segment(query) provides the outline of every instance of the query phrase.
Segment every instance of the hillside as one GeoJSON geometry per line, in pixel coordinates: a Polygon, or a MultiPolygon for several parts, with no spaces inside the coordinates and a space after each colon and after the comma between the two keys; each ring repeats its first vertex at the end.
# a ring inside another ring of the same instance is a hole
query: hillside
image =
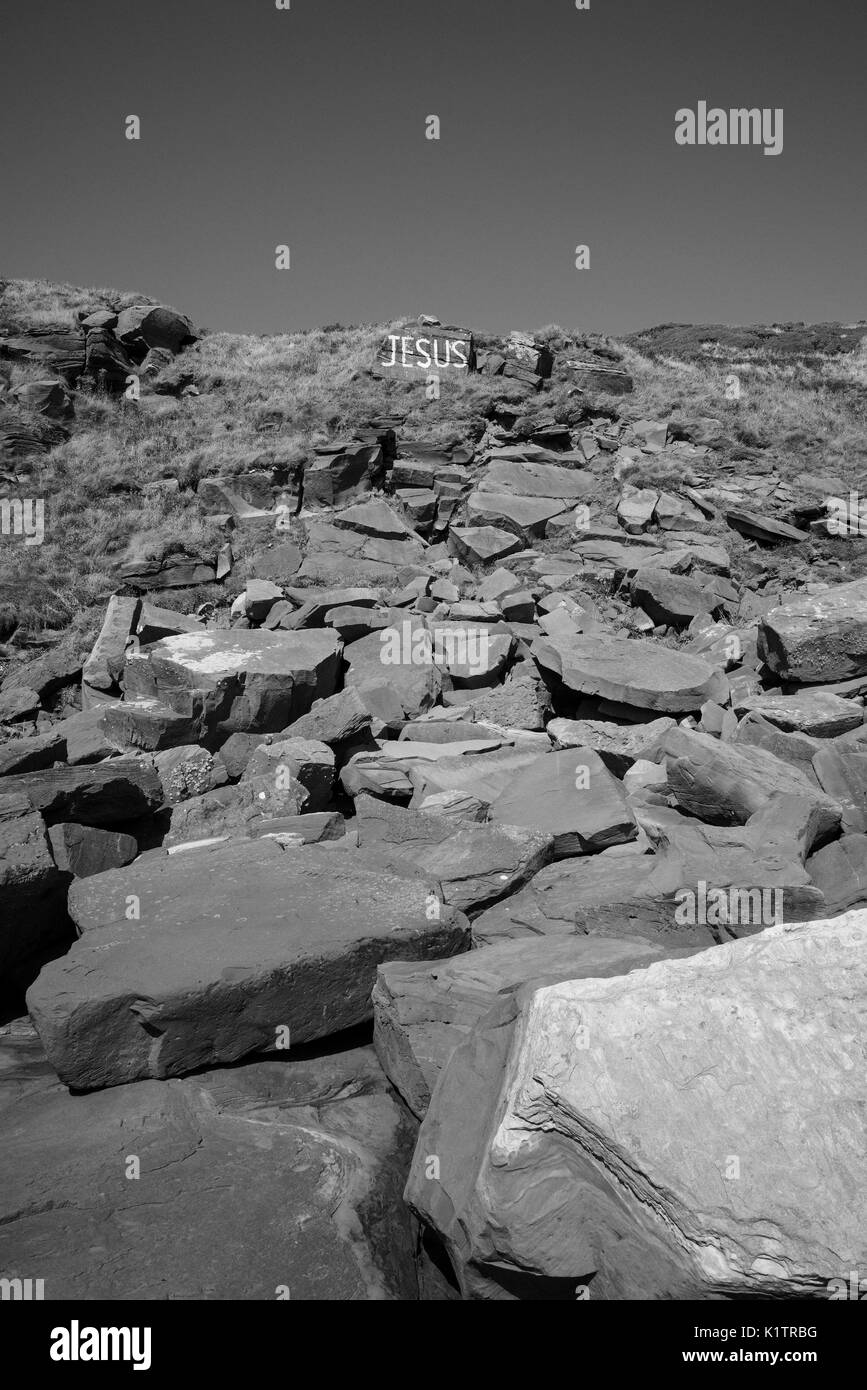
{"type": "Polygon", "coordinates": [[[504,338],[420,317],[266,337],[209,333],[174,308],[132,293],[3,280],[0,298],[0,1034],[7,1136],[0,1175],[0,1270],[40,1270],[52,1297],[82,1299],[599,1300],[819,1299],[865,1263],[862,1136],[867,879],[867,326],[661,327],[623,341],[554,325],[504,338]]]}
{"type": "MultiPolygon", "coordinates": [[[[145,296],[35,282],[0,281],[0,361],[5,378],[0,456],[7,491],[46,499],[45,541],[41,546],[5,546],[1,601],[16,610],[18,643],[70,631],[84,642],[92,635],[124,560],[213,553],[226,537],[198,506],[198,482],[217,475],[270,474],[272,495],[295,480],[317,446],[357,434],[379,418],[399,421],[399,438],[469,445],[531,441],[547,423],[565,424],[576,438],[596,411],[596,396],[574,397],[564,358],[602,344],[552,327],[538,335],[558,351],[553,377],[539,393],[497,376],[443,380],[441,400],[429,401],[416,383],[375,380],[370,373],[379,343],[402,324],[375,325],[261,338],[216,334],[206,336],[152,379],[138,404],[103,396],[76,394],[73,418],[53,422],[15,403],[16,389],[50,375],[37,357],[4,351],[3,340],[72,332],[76,311],[155,302],[145,296]]],[[[715,417],[723,428],[694,480],[713,484],[749,481],[748,496],[773,496],[772,482],[790,484],[803,472],[827,476],[857,489],[867,464],[863,353],[840,350],[859,341],[854,329],[841,336],[823,326],[799,335],[768,330],[659,329],[610,345],[634,378],[635,393],[615,404],[600,394],[599,409],[621,420],[620,445],[634,444],[630,423],[676,417],[715,417]],[[725,399],[725,377],[737,368],[744,389],[740,402],[725,399]]],[[[612,521],[618,491],[607,452],[590,465],[599,520],[612,521]]],[[[648,455],[634,462],[616,458],[619,475],[636,484],[666,482],[669,458],[648,455]]],[[[230,600],[238,590],[240,566],[218,591],[174,593],[172,604],[230,600]]],[[[770,505],[780,516],[795,519],[802,495],[770,505]]],[[[820,547],[820,557],[850,562],[852,547],[820,547]]],[[[231,540],[241,562],[247,542],[235,531],[231,540]]]]}

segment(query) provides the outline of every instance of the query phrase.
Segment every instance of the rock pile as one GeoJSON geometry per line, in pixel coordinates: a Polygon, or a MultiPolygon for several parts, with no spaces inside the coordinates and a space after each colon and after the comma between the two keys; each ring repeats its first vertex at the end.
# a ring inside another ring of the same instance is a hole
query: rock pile
{"type": "MultiPolygon", "coordinates": [[[[200,481],[201,513],[224,521],[230,555],[128,559],[94,645],[77,663],[18,662],[0,692],[0,987],[31,1016],[0,1039],[12,1063],[0,1086],[11,1142],[0,1148],[0,1269],[24,1267],[37,1250],[56,1297],[267,1297],[286,1284],[294,1297],[669,1298],[821,1297],[829,1281],[867,1262],[861,1093],[867,885],[867,579],[832,584],[771,566],[772,546],[811,544],[801,500],[766,473],[759,488],[709,475],[722,430],[714,419],[635,420],[628,413],[629,372],[604,352],[565,362],[529,334],[485,342],[420,323],[400,370],[415,371],[431,343],[536,402],[560,372],[576,392],[571,420],[547,419],[505,398],[473,439],[412,438],[392,416],[317,448],[292,480],[264,468],[200,481]],[[194,614],[157,607],[150,589],[224,581],[227,601],[194,614]],[[635,487],[626,475],[654,459],[678,481],[635,487]],[[111,1249],[119,1207],[138,1233],[126,1258],[111,1249]],[[122,1161],[133,1151],[146,1180],[124,1199],[122,1161]],[[218,1272],[210,1254],[215,1231],[242,1255],[218,1272]],[[746,535],[752,564],[735,565],[728,550],[746,535]],[[178,1267],[169,1233],[194,1231],[178,1267]]],[[[82,316],[79,369],[109,388],[154,354],[178,354],[195,335],[187,319],[154,305],[82,316]]],[[[18,402],[43,417],[64,418],[64,396],[45,385],[18,402]]]]}

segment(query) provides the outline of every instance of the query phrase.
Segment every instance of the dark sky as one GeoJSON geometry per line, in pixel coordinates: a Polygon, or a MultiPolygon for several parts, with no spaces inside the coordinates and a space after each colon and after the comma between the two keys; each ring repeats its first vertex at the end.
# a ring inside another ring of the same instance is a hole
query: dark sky
{"type": "Polygon", "coordinates": [[[378,321],[425,311],[484,331],[549,324],[622,332],[664,322],[824,320],[866,317],[865,230],[867,223],[867,2],[858,0],[595,0],[584,13],[570,0],[291,0],[290,11],[278,11],[273,0],[5,0],[0,38],[3,138],[0,142],[0,274],[136,289],[167,300],[209,328],[272,333],[333,322],[378,321]],[[704,100],[716,106],[784,108],[784,151],[775,159],[756,148],[680,148],[674,141],[675,111],[704,100]],[[141,116],[142,141],[124,139],[124,117],[141,116]],[[291,245],[292,269],[274,269],[276,244],[291,245]],[[591,246],[590,271],[573,267],[578,242],[591,246]],[[441,118],[442,140],[425,140],[425,117],[441,118]]]}

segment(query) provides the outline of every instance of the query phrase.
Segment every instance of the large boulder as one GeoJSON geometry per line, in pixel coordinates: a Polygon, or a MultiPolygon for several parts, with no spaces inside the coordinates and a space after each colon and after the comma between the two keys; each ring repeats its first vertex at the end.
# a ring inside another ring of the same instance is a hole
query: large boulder
{"type": "Polygon", "coordinates": [[[864,674],[867,669],[867,577],[846,584],[835,586],[818,593],[806,594],[768,612],[759,625],[759,655],[772,672],[788,681],[815,683],[841,681],[864,674]]]}
{"type": "Polygon", "coordinates": [[[660,741],[665,756],[669,787],[678,805],[690,815],[715,824],[744,824],[778,793],[799,797],[815,807],[820,820],[816,828],[816,839],[827,838],[839,828],[842,808],[831,796],[824,795],[800,769],[758,746],[725,744],[707,734],[677,728],[667,732],[660,741]]]}
{"type": "Polygon", "coordinates": [[[507,825],[487,825],[392,806],[369,796],[360,796],[356,803],[358,842],[368,864],[380,863],[387,872],[424,880],[444,903],[468,913],[507,895],[545,865],[551,857],[552,837],[539,830],[507,825]]]}
{"type": "Polygon", "coordinates": [[[609,979],[575,979],[501,1001],[470,1040],[455,1050],[442,1074],[420,1133],[405,1199],[442,1239],[466,1297],[489,1299],[564,1298],[685,1300],[827,1298],[829,1282],[867,1262],[867,1196],[862,1178],[867,1131],[862,1102],[867,1046],[859,1012],[867,983],[867,912],[773,929],[760,936],[609,979]]]}
{"type": "Polygon", "coordinates": [[[638,937],[608,938],[573,936],[521,939],[475,950],[448,961],[435,963],[389,962],[379,967],[373,994],[375,1047],[383,1069],[415,1115],[422,1120],[437,1081],[454,1048],[471,1034],[502,993],[513,991],[533,980],[537,986],[562,980],[619,975],[662,959],[668,952],[661,946],[638,937]]]}
{"type": "Polygon", "coordinates": [[[338,1033],[371,1018],[370,995],[377,965],[388,959],[451,956],[468,945],[468,924],[462,914],[444,905],[430,921],[425,885],[369,869],[337,850],[313,846],[285,851],[272,840],[230,842],[168,855],[146,856],[129,867],[75,882],[70,891],[69,910],[82,935],[66,957],[45,967],[28,994],[28,1008],[53,1066],[66,1084],[85,1091],[143,1078],[162,1078],[232,1061],[271,1048],[287,1029],[293,1046],[338,1033]]]}
{"type": "Polygon", "coordinates": [[[44,946],[63,937],[68,931],[64,899],[66,879],[58,869],[50,850],[42,817],[33,810],[28,799],[20,793],[8,793],[6,780],[0,789],[0,994],[4,993],[10,979],[9,972],[32,956],[44,946]]]}
{"type": "Polygon", "coordinates": [[[203,630],[164,639],[129,657],[124,677],[127,695],[158,699],[180,713],[201,718],[210,736],[244,732],[279,732],[310,709],[315,700],[334,694],[342,646],[335,632],[326,629],[298,632],[272,632],[234,629],[230,631],[203,630]]]}
{"type": "Polygon", "coordinates": [[[571,638],[539,638],[533,642],[531,650],[544,675],[557,681],[574,694],[596,696],[615,703],[665,713],[696,711],[710,699],[724,704],[728,691],[728,682],[721,671],[715,670],[700,659],[650,641],[591,635],[571,638]]]}
{"type": "Polygon", "coordinates": [[[153,812],[162,803],[162,786],[154,768],[135,758],[116,758],[97,765],[43,770],[3,778],[2,792],[24,796],[31,808],[41,813],[47,822],[72,821],[82,824],[100,826],[138,819],[153,812]]]}
{"type": "Polygon", "coordinates": [[[118,317],[116,335],[138,361],[143,360],[150,348],[163,348],[176,355],[184,347],[196,341],[198,335],[190,320],[172,309],[164,306],[144,305],[135,305],[123,310],[118,317]]]}
{"type": "Polygon", "coordinates": [[[489,814],[492,821],[507,825],[524,826],[553,836],[555,858],[594,853],[637,838],[638,827],[622,784],[608,770],[593,749],[582,747],[546,754],[517,772],[510,784],[492,803],[489,814]]]}
{"type": "Polygon", "coordinates": [[[0,1121],[5,1132],[0,1159],[0,1270],[41,1276],[47,1300],[147,1302],[169,1299],[233,1301],[416,1300],[413,1219],[401,1202],[414,1128],[393,1096],[369,1046],[305,1060],[292,1055],[183,1080],[147,1081],[88,1095],[72,1095],[50,1075],[37,1040],[22,1030],[0,1039],[0,1121]]]}
{"type": "Polygon", "coordinates": [[[526,887],[477,916],[473,923],[474,942],[481,946],[526,936],[611,936],[636,935],[670,946],[707,946],[760,931],[776,922],[808,919],[824,911],[824,899],[803,863],[813,844],[815,821],[805,827],[786,822],[791,803],[777,799],[744,826],[705,826],[673,813],[660,812],[661,824],[647,823],[657,851],[652,855],[641,853],[636,845],[620,845],[594,856],[559,861],[541,870],[526,887]]]}

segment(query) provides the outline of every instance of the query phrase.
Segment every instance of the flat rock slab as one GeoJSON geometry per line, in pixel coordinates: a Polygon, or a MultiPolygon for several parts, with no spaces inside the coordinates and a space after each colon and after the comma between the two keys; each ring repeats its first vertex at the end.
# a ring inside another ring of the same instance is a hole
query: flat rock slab
{"type": "Polygon", "coordinates": [[[622,784],[608,770],[593,749],[580,747],[559,752],[547,753],[517,773],[510,784],[490,806],[490,819],[501,824],[529,827],[553,836],[554,858],[561,858],[598,852],[637,838],[638,827],[622,784]]]}
{"type": "Polygon", "coordinates": [[[414,790],[414,805],[431,793],[454,791],[469,792],[481,803],[488,806],[510,785],[517,771],[536,761],[539,755],[538,750],[507,747],[484,753],[440,757],[435,761],[418,763],[408,771],[414,790]]]}
{"type": "Polygon", "coordinates": [[[798,841],[794,832],[777,835],[768,825],[706,826],[669,812],[666,825],[651,827],[656,847],[655,855],[640,854],[637,846],[618,846],[596,856],[559,861],[541,870],[526,887],[477,916],[473,923],[473,942],[482,946],[530,935],[640,936],[670,946],[708,946],[758,932],[777,921],[805,920],[824,912],[825,900],[802,864],[806,846],[798,841]]]}
{"type": "Polygon", "coordinates": [[[162,785],[154,768],[135,758],[120,758],[97,765],[39,771],[3,778],[2,793],[24,795],[33,810],[39,811],[48,822],[69,821],[98,826],[137,819],[156,810],[162,802],[162,785]]]}
{"type": "Polygon", "coordinates": [[[467,515],[469,524],[481,527],[493,526],[503,531],[509,531],[522,538],[544,537],[547,522],[567,509],[568,503],[563,500],[543,497],[520,497],[509,493],[499,494],[479,490],[471,495],[467,503],[467,515]]]}
{"type": "Polygon", "coordinates": [[[512,533],[493,526],[452,527],[449,536],[450,546],[460,559],[473,563],[482,564],[502,559],[521,550],[522,542],[520,538],[512,533]]]}
{"type": "Polygon", "coordinates": [[[379,863],[390,873],[416,877],[433,886],[437,901],[428,906],[435,914],[439,900],[466,913],[493,902],[519,887],[551,859],[552,837],[540,831],[517,826],[479,824],[392,806],[364,795],[356,803],[358,842],[370,864],[379,863]]]}
{"type": "Polygon", "coordinates": [[[594,480],[590,475],[572,468],[555,466],[529,461],[517,461],[501,458],[492,458],[479,484],[479,491],[483,493],[490,492],[501,495],[510,494],[528,498],[532,497],[551,498],[567,501],[577,501],[587,496],[594,490],[594,480]]]}
{"type": "Polygon", "coordinates": [[[806,867],[813,883],[825,895],[828,911],[841,912],[853,906],[867,904],[867,834],[843,834],[840,839],[823,847],[807,860],[806,867]]]}
{"type": "Polygon", "coordinates": [[[801,530],[781,520],[757,512],[741,509],[729,509],[726,513],[726,520],[729,525],[740,533],[768,544],[797,543],[811,539],[810,533],[801,530]]]}
{"type": "Polygon", "coordinates": [[[417,1295],[412,1218],[400,1201],[411,1152],[413,1127],[391,1094],[371,1047],[303,1060],[269,1060],[184,1080],[146,1081],[88,1095],[71,1095],[54,1078],[35,1037],[0,1032],[0,1120],[5,1135],[0,1156],[0,1267],[4,1274],[39,1274],[47,1301],[116,1301],[213,1300],[242,1301],[413,1300],[417,1295]],[[139,1172],[130,1181],[130,1157],[139,1159],[139,1172]]]}
{"type": "Polygon", "coordinates": [[[781,793],[801,798],[814,805],[821,819],[815,833],[822,838],[834,832],[840,825],[841,807],[835,799],[822,793],[796,766],[780,759],[766,749],[756,746],[725,744],[709,735],[677,728],[662,736],[661,745],[665,752],[669,786],[679,806],[690,815],[714,824],[742,824],[767,805],[772,796],[781,793]]]}
{"type": "Polygon", "coordinates": [[[451,1054],[422,1127],[406,1193],[409,1204],[443,1239],[466,1296],[494,1298],[573,1298],[579,1285],[599,1299],[827,1298],[829,1284],[867,1261],[867,1192],[862,1177],[867,1130],[862,1099],[867,1047],[861,1016],[867,980],[867,912],[853,912],[841,918],[774,928],[757,937],[611,979],[574,980],[536,990],[527,998],[500,1004],[472,1039],[451,1054]],[[424,1162],[432,1153],[444,1156],[438,1178],[424,1162]]]}
{"type": "Polygon", "coordinates": [[[607,721],[557,718],[550,721],[546,730],[557,748],[589,747],[598,753],[602,760],[616,776],[622,777],[635,761],[650,757],[654,742],[675,725],[675,721],[668,716],[650,722],[631,725],[620,725],[607,721]]]}
{"type": "Polygon", "coordinates": [[[762,694],[734,701],[737,714],[755,712],[784,732],[798,732],[816,738],[832,738],[860,727],[864,721],[864,708],[859,704],[824,691],[807,688],[793,695],[762,694]]]}
{"type": "Polygon", "coordinates": [[[867,673],[867,577],[814,594],[805,595],[770,611],[760,623],[758,643],[760,657],[772,672],[788,680],[806,683],[821,683],[847,680],[867,673]]]}
{"type": "Polygon", "coordinates": [[[435,922],[428,921],[426,886],[366,869],[330,849],[314,846],[285,851],[273,840],[227,843],[146,861],[75,883],[70,891],[70,913],[83,935],[66,957],[45,967],[28,994],[28,1008],[53,1066],[67,1085],[84,1091],[144,1078],[162,1078],[229,1062],[273,1046],[281,1028],[289,1028],[293,1045],[337,1033],[371,1018],[370,995],[377,965],[388,959],[455,955],[468,944],[468,925],[463,915],[444,905],[435,922]]]}
{"type": "Polygon", "coordinates": [[[493,1005],[498,995],[532,982],[540,984],[592,976],[609,977],[642,968],[666,956],[665,948],[641,938],[572,937],[526,938],[472,951],[449,961],[426,964],[392,962],[379,967],[373,998],[375,1027],[374,1044],[383,1069],[415,1115],[422,1120],[437,1081],[454,1048],[468,1036],[493,1005]]]}
{"type": "Polygon", "coordinates": [[[620,704],[667,713],[697,711],[708,699],[724,704],[728,693],[728,683],[722,672],[713,669],[700,659],[652,642],[603,636],[579,636],[572,638],[538,638],[532,645],[531,651],[543,673],[554,677],[575,694],[596,696],[620,704]]]}
{"type": "Polygon", "coordinates": [[[278,732],[309,710],[315,700],[334,694],[342,646],[336,633],[329,629],[295,632],[232,629],[186,633],[157,642],[126,662],[125,687],[129,695],[157,699],[183,714],[200,715],[211,732],[278,732]]]}

